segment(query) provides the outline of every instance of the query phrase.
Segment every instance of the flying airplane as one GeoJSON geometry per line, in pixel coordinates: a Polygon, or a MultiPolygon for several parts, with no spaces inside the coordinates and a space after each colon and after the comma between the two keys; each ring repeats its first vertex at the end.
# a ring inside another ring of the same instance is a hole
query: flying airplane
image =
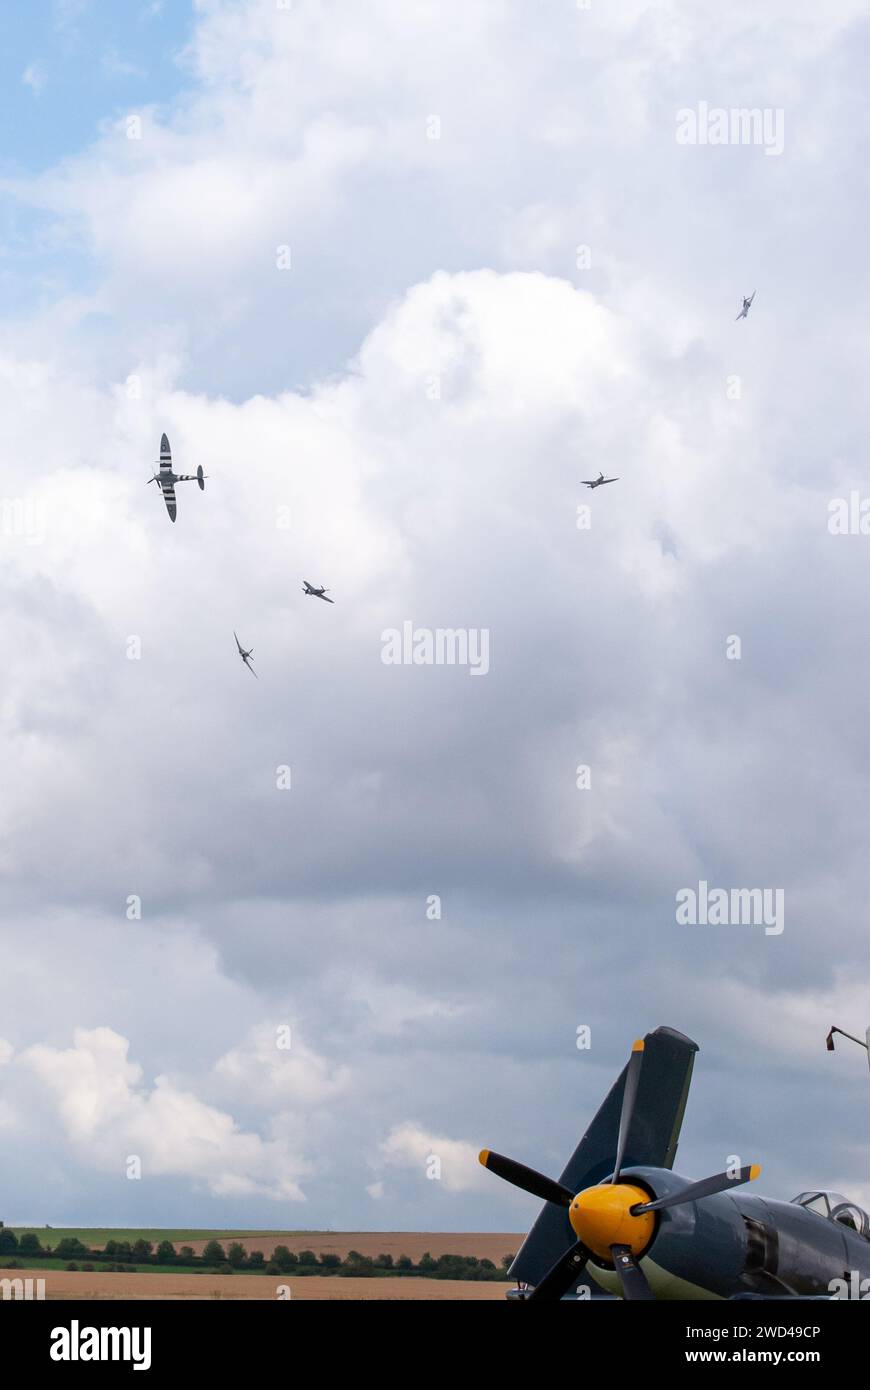
{"type": "Polygon", "coordinates": [[[748,312],[752,305],[756,292],[757,291],[753,291],[751,296],[747,297],[744,296],[742,302],[742,308],[735,321],[748,317],[748,312]]]}
{"type": "Polygon", "coordinates": [[[311,585],[307,580],[303,580],[303,593],[309,596],[315,596],[329,603],[334,603],[333,599],[326,597],[329,591],[324,587],[318,588],[311,585]]]}
{"type": "Polygon", "coordinates": [[[256,674],[249,660],[252,655],[254,649],[244,650],[234,630],[234,637],[236,641],[239,654],[244,664],[257,679],[256,674]]]}
{"type": "Polygon", "coordinates": [[[184,481],[197,481],[200,490],[204,490],[205,475],[202,466],[198,467],[196,475],[178,475],[173,472],[170,447],[165,432],[161,437],[160,456],[160,472],[153,474],[148,483],[156,482],[160,489],[171,521],[175,523],[177,510],[175,490],[175,484],[184,481]]]}
{"type": "Polygon", "coordinates": [[[596,480],[582,480],[583,484],[589,488],[593,489],[620,479],[618,477],[612,478],[605,478],[601,472],[596,480]]]}
{"type": "Polygon", "coordinates": [[[805,1191],[788,1203],[759,1197],[738,1190],[759,1175],[758,1165],[735,1162],[726,1171],[696,1183],[677,1175],[671,1169],[687,1096],[696,1045],[672,1029],[659,1029],[634,1044],[629,1062],[596,1115],[558,1182],[488,1149],[479,1156],[484,1167],[547,1203],[510,1269],[521,1282],[513,1297],[525,1301],[559,1301],[580,1285],[634,1301],[660,1299],[847,1298],[849,1285],[870,1277],[870,1218],[857,1204],[838,1194],[818,1189],[805,1191]]]}

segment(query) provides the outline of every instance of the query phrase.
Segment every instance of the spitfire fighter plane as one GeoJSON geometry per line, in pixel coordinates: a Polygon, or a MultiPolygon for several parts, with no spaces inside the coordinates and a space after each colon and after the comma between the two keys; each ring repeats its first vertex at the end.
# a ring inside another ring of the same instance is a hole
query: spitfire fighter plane
{"type": "Polygon", "coordinates": [[[171,454],[168,438],[164,432],[161,439],[160,456],[160,472],[153,474],[148,483],[156,482],[160,489],[171,521],[175,523],[177,510],[175,484],[184,481],[197,481],[200,490],[204,490],[205,475],[202,466],[198,467],[196,475],[179,475],[173,472],[171,454]]]}
{"type": "Polygon", "coordinates": [[[620,479],[618,477],[610,478],[605,478],[603,473],[599,473],[598,478],[594,480],[582,480],[583,484],[589,488],[593,489],[620,479]]]}
{"type": "Polygon", "coordinates": [[[737,316],[735,322],[748,317],[748,312],[752,305],[756,292],[757,291],[753,291],[751,296],[747,297],[743,296],[741,312],[737,316]]]}
{"type": "Polygon", "coordinates": [[[329,603],[334,603],[333,599],[326,597],[329,591],[324,587],[317,588],[311,585],[307,580],[303,580],[303,593],[309,596],[315,596],[329,603]]]}
{"type": "Polygon", "coordinates": [[[870,1275],[870,1218],[857,1204],[836,1193],[810,1189],[788,1202],[750,1195],[740,1189],[759,1175],[759,1167],[736,1160],[724,1172],[694,1183],[672,1171],[697,1045],[672,1029],[659,1028],[634,1045],[628,1064],[598,1111],[558,1182],[499,1154],[484,1149],[479,1158],[484,1167],[546,1203],[510,1268],[520,1286],[508,1296],[525,1301],[558,1301],[584,1286],[578,1297],[617,1295],[628,1301],[661,1299],[820,1298],[844,1297],[870,1275]]]}
{"type": "Polygon", "coordinates": [[[244,664],[251,672],[257,678],[249,659],[252,655],[254,649],[244,650],[234,630],[234,637],[236,641],[239,654],[244,664]]]}

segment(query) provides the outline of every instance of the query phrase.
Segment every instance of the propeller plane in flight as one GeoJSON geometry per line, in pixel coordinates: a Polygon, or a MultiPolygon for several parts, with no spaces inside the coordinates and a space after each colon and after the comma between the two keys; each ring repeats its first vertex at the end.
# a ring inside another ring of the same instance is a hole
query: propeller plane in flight
{"type": "Polygon", "coordinates": [[[200,464],[195,475],[180,475],[173,472],[171,454],[168,438],[164,432],[161,439],[159,473],[154,473],[147,483],[156,482],[159,487],[171,521],[175,523],[177,510],[175,484],[184,481],[196,481],[201,491],[203,490],[206,477],[200,464]]]}
{"type": "Polygon", "coordinates": [[[756,291],[753,291],[751,296],[748,297],[744,296],[742,302],[742,308],[735,321],[748,317],[748,313],[753,303],[756,291]]]}
{"type": "Polygon", "coordinates": [[[582,1278],[593,1289],[634,1301],[660,1299],[822,1298],[847,1297],[846,1289],[870,1277],[870,1218],[857,1204],[838,1194],[821,1190],[805,1191],[788,1203],[739,1191],[760,1174],[758,1165],[735,1162],[723,1172],[694,1183],[671,1171],[687,1096],[696,1045],[672,1029],[660,1028],[634,1044],[628,1063],[592,1122],[558,1182],[488,1149],[479,1156],[484,1167],[546,1203],[510,1269],[521,1283],[511,1297],[527,1301],[558,1301],[575,1291],[582,1278]]]}
{"type": "Polygon", "coordinates": [[[589,488],[593,489],[620,479],[618,477],[610,478],[605,478],[603,473],[599,473],[598,478],[594,480],[582,480],[583,484],[589,488]]]}
{"type": "Polygon", "coordinates": [[[234,630],[234,637],[236,641],[239,655],[247,669],[257,678],[256,673],[250,663],[250,658],[253,653],[253,649],[244,650],[234,630]]]}
{"type": "Polygon", "coordinates": [[[327,597],[329,590],[324,587],[320,587],[312,586],[307,580],[303,580],[303,593],[309,596],[315,596],[329,603],[334,603],[333,599],[327,597]]]}

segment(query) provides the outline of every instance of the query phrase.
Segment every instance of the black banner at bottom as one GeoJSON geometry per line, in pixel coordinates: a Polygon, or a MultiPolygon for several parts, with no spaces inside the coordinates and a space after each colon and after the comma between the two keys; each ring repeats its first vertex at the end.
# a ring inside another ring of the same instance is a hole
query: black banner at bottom
{"type": "Polygon", "coordinates": [[[451,1376],[470,1368],[499,1368],[506,1336],[512,1349],[515,1334],[550,1362],[560,1357],[611,1361],[614,1370],[668,1371],[683,1366],[691,1373],[724,1366],[809,1367],[828,1375],[858,1362],[866,1343],[867,1325],[859,1309],[846,1301],[779,1299],[709,1303],[636,1303],[634,1309],[619,1301],[566,1302],[537,1311],[519,1303],[439,1300],[407,1301],[293,1299],[291,1295],[275,1301],[0,1301],[0,1331],[6,1356],[18,1352],[21,1366],[52,1375],[98,1375],[101,1370],[142,1375],[214,1371],[224,1376],[236,1372],[259,1379],[279,1368],[291,1375],[305,1352],[319,1354],[313,1365],[305,1359],[306,1375],[321,1366],[331,1379],[343,1368],[392,1374],[385,1359],[394,1340],[399,1372],[418,1375],[424,1366],[427,1380],[442,1365],[451,1376]],[[417,1349],[409,1366],[407,1339],[411,1336],[417,1349]]]}

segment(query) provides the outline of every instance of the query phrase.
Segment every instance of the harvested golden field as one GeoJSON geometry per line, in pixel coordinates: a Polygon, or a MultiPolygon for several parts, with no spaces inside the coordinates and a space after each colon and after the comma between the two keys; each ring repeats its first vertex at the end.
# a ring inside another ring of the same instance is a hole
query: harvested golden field
{"type": "MultiPolygon", "coordinates": [[[[408,1255],[416,1264],[426,1251],[436,1260],[442,1254],[453,1254],[488,1258],[498,1267],[506,1254],[515,1255],[525,1237],[517,1234],[370,1232],[310,1232],[306,1233],[230,1236],[223,1240],[225,1249],[235,1239],[248,1251],[260,1250],[268,1260],[277,1245],[284,1245],[293,1253],[311,1249],[317,1256],[328,1252],[345,1258],[351,1249],[373,1258],[381,1254],[390,1254],[395,1261],[400,1255],[408,1255]]],[[[197,1254],[201,1254],[207,1241],[186,1240],[197,1254]]]]}
{"type": "Polygon", "coordinates": [[[512,1285],[510,1281],[503,1283],[392,1278],[378,1279],[332,1278],[307,1278],[294,1281],[290,1278],[285,1281],[290,1285],[293,1299],[392,1301],[398,1300],[411,1301],[504,1300],[506,1292],[512,1285]],[[325,1287],[314,1289],[310,1285],[321,1285],[325,1287]]]}
{"type": "Polygon", "coordinates": [[[390,1277],[381,1279],[242,1275],[138,1274],[51,1270],[31,1271],[17,1270],[9,1273],[22,1277],[39,1275],[45,1279],[46,1300],[253,1300],[276,1301],[280,1285],[289,1287],[291,1300],[441,1301],[502,1300],[510,1283],[486,1283],[390,1277]]]}

